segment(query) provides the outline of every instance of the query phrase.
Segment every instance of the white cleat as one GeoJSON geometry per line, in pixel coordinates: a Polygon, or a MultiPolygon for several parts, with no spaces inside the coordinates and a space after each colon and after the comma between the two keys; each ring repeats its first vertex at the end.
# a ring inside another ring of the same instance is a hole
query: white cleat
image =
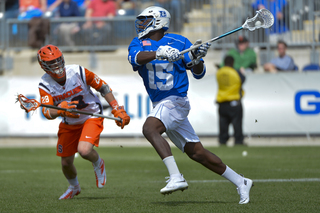
{"type": "Polygon", "coordinates": [[[105,164],[103,159],[101,159],[100,165],[97,167],[95,168],[94,166],[94,170],[96,178],[96,186],[99,188],[103,188],[106,182],[106,177],[105,164]]]}
{"type": "Polygon", "coordinates": [[[188,188],[188,185],[185,179],[184,180],[182,173],[181,176],[174,177],[170,177],[166,182],[167,182],[167,185],[159,191],[161,192],[159,193],[165,194],[163,195],[170,194],[178,190],[184,191],[184,190],[188,188]]]}
{"type": "Polygon", "coordinates": [[[66,199],[71,199],[75,196],[79,194],[80,194],[81,190],[80,185],[76,185],[78,186],[69,186],[65,193],[64,194],[60,196],[59,200],[66,199]]]}
{"type": "Polygon", "coordinates": [[[243,182],[244,181],[243,185],[238,188],[237,189],[238,193],[240,196],[240,200],[239,204],[245,204],[249,203],[250,199],[249,195],[251,188],[253,185],[253,181],[251,179],[245,178],[244,178],[243,182]]]}

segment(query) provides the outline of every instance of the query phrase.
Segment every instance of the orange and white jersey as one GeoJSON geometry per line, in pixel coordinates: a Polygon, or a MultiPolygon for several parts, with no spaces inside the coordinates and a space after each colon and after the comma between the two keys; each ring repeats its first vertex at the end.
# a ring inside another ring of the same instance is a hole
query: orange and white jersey
{"type": "MultiPolygon", "coordinates": [[[[91,91],[90,87],[99,90],[103,84],[107,84],[102,80],[97,75],[83,67],[78,65],[66,65],[66,81],[64,85],[61,85],[54,80],[47,74],[43,75],[39,84],[39,88],[41,99],[41,104],[53,105],[57,106],[59,104],[64,101],[70,102],[71,101],[78,101],[77,110],[85,111],[87,112],[103,114],[102,105],[98,97],[91,91]]],[[[71,125],[81,124],[93,116],[80,114],[79,118],[64,117],[62,122],[71,125]]],[[[43,109],[43,113],[45,114],[45,109],[43,109]]]]}

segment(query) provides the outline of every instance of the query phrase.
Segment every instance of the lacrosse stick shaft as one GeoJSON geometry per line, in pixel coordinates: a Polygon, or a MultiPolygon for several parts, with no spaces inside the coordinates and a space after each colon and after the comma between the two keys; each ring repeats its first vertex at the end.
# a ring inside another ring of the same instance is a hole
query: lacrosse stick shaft
{"type": "Polygon", "coordinates": [[[99,117],[115,120],[120,121],[121,123],[122,119],[121,118],[108,116],[94,113],[87,112],[81,111],[70,109],[61,108],[56,106],[48,105],[41,104],[40,106],[44,107],[49,108],[60,110],[69,111],[69,112],[82,114],[94,116],[99,117]]]}
{"type": "Polygon", "coordinates": [[[211,43],[222,38],[238,31],[242,30],[243,28],[242,26],[238,28],[228,32],[217,37],[211,39],[207,41],[197,45],[191,47],[187,49],[180,52],[181,55],[185,54],[185,53],[193,50],[196,49],[202,45],[206,43],[211,43]]]}
{"type": "Polygon", "coordinates": [[[206,43],[212,43],[212,42],[234,33],[243,29],[247,29],[251,31],[253,31],[260,28],[267,28],[271,27],[274,23],[274,18],[272,14],[269,10],[265,9],[260,9],[262,10],[257,11],[256,15],[253,18],[247,19],[245,23],[240,27],[230,31],[217,37],[213,38],[210,40],[202,43],[198,45],[193,46],[188,49],[181,51],[180,53],[182,56],[183,58],[183,54],[192,50],[193,50],[206,43]],[[262,20],[263,24],[261,22],[262,20]]]}

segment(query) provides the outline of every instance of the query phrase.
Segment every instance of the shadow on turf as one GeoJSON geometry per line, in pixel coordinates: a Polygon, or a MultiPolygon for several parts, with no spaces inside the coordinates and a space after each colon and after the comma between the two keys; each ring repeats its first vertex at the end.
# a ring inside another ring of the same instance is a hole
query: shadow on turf
{"type": "Polygon", "coordinates": [[[166,202],[152,202],[151,204],[165,205],[168,206],[176,206],[188,204],[206,204],[223,203],[231,203],[233,202],[217,201],[170,201],[166,202]]]}

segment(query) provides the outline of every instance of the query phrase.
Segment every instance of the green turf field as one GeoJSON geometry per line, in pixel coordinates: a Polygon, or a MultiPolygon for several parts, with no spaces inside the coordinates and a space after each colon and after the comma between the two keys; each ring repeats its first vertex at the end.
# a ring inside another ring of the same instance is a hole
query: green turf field
{"type": "Polygon", "coordinates": [[[164,164],[153,149],[149,147],[142,148],[122,147],[102,147],[97,149],[101,157],[105,160],[107,173],[107,183],[104,189],[97,189],[95,185],[95,178],[92,165],[80,157],[76,158],[75,162],[78,172],[78,177],[82,190],[80,194],[71,200],[57,200],[67,188],[68,184],[63,175],[60,168],[60,158],[55,156],[55,148],[0,148],[0,212],[111,212],[157,212],[184,212],[247,212],[305,212],[320,212],[320,147],[208,147],[209,150],[217,154],[228,165],[236,171],[254,180],[254,186],[251,191],[251,202],[246,205],[238,205],[239,197],[233,184],[192,161],[177,149],[173,147],[173,153],[180,169],[189,184],[189,189],[183,192],[179,191],[172,194],[164,196],[158,191],[165,186],[165,178],[168,174],[164,164]],[[249,153],[246,157],[241,156],[244,149],[249,153]]]}

